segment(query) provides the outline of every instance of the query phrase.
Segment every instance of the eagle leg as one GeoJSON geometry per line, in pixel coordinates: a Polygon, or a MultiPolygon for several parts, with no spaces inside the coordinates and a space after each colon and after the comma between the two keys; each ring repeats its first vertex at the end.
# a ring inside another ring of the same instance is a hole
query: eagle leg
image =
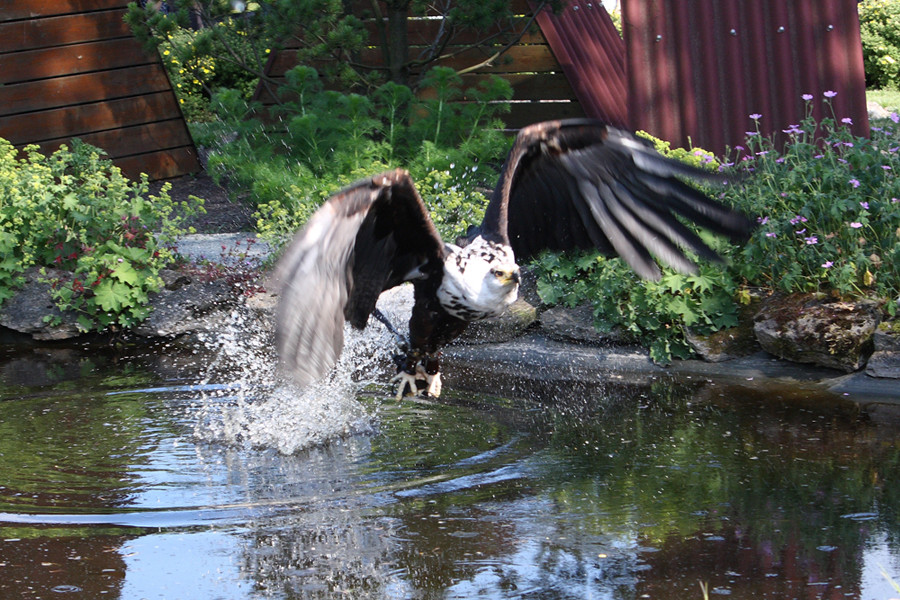
{"type": "Polygon", "coordinates": [[[392,356],[397,368],[397,374],[390,381],[398,384],[396,397],[398,401],[408,395],[415,396],[440,397],[442,385],[439,369],[439,353],[425,353],[419,350],[406,350],[402,345],[399,351],[392,356]]]}

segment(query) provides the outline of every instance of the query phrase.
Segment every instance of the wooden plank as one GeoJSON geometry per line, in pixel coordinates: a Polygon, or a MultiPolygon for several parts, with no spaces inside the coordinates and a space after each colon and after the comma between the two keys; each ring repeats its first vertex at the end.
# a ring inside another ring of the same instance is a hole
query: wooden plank
{"type": "MultiPolygon", "coordinates": [[[[477,72],[486,73],[511,73],[556,71],[560,68],[549,46],[536,44],[512,47],[492,64],[479,68],[477,72]]],[[[488,52],[478,49],[470,49],[452,57],[439,61],[438,64],[459,70],[471,67],[482,62],[492,55],[488,52]]]]}
{"type": "MultiPolygon", "coordinates": [[[[575,100],[575,94],[565,75],[561,73],[536,73],[534,74],[506,74],[502,77],[513,87],[513,100],[553,100],[558,99],[575,100]]],[[[478,73],[470,73],[462,76],[464,88],[476,87],[494,75],[478,73]]]]}
{"type": "Polygon", "coordinates": [[[0,22],[22,19],[28,19],[94,11],[113,8],[125,8],[130,0],[0,0],[0,22]]]}
{"type": "Polygon", "coordinates": [[[521,102],[523,103],[512,103],[510,112],[499,116],[509,129],[519,129],[531,124],[547,120],[574,118],[581,118],[586,116],[584,110],[578,102],[521,102]]]}
{"type": "Polygon", "coordinates": [[[62,144],[69,144],[72,137],[77,137],[87,143],[102,149],[107,153],[109,158],[113,159],[184,146],[193,144],[185,125],[180,119],[145,124],[113,130],[66,137],[43,141],[38,144],[43,152],[52,152],[62,144]]]}
{"type": "Polygon", "coordinates": [[[98,12],[9,22],[0,24],[0,53],[26,50],[120,37],[131,37],[131,31],[123,20],[125,12],[122,8],[98,12]]]}
{"type": "Polygon", "coordinates": [[[17,145],[82,135],[93,132],[132,126],[152,121],[158,121],[182,118],[174,96],[169,90],[151,94],[83,105],[62,107],[55,109],[0,118],[0,136],[17,145]]]}
{"type": "Polygon", "coordinates": [[[0,116],[50,109],[75,104],[81,104],[162,91],[170,89],[170,83],[161,65],[157,64],[101,72],[75,75],[25,83],[0,86],[0,116]]]}
{"type": "Polygon", "coordinates": [[[114,164],[120,168],[125,176],[134,179],[138,179],[141,173],[147,173],[151,180],[168,179],[199,172],[201,168],[194,146],[185,146],[177,148],[120,158],[114,160],[114,164]]]}
{"type": "Polygon", "coordinates": [[[158,56],[145,54],[140,44],[135,38],[119,38],[119,39],[91,42],[73,45],[10,53],[3,57],[3,67],[0,71],[0,84],[6,84],[75,74],[158,62],[158,56]]]}

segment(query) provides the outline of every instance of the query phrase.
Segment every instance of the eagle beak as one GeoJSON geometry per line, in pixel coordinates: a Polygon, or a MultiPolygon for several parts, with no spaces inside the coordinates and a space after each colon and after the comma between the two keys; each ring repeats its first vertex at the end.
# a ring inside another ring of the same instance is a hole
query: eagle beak
{"type": "Polygon", "coordinates": [[[505,285],[512,283],[519,284],[521,279],[519,269],[510,269],[496,270],[494,273],[498,280],[505,285]]]}

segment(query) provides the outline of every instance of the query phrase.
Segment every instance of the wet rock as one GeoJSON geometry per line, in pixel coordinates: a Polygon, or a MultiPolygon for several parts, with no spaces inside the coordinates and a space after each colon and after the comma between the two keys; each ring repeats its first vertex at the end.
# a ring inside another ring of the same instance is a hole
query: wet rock
{"type": "Polygon", "coordinates": [[[625,331],[620,329],[612,332],[598,332],[594,325],[593,308],[587,304],[572,308],[560,306],[551,308],[543,312],[540,317],[541,328],[548,337],[557,341],[597,345],[620,344],[632,343],[634,338],[625,331]]]}
{"type": "Polygon", "coordinates": [[[874,333],[873,339],[874,351],[866,364],[866,374],[873,377],[900,379],[900,319],[882,322],[874,333]]]}
{"type": "Polygon", "coordinates": [[[470,324],[462,335],[454,341],[454,343],[465,344],[476,344],[505,342],[514,339],[522,334],[537,318],[537,312],[534,306],[522,299],[518,299],[499,317],[488,319],[470,324]]]}
{"type": "Polygon", "coordinates": [[[205,332],[218,330],[238,299],[237,293],[227,282],[220,280],[212,281],[192,281],[180,285],[175,289],[164,289],[150,297],[150,305],[153,309],[148,318],[133,329],[136,334],[149,337],[169,337],[189,333],[205,332]]]}
{"type": "Polygon", "coordinates": [[[685,336],[695,353],[704,360],[710,362],[722,362],[752,355],[761,349],[754,332],[753,316],[759,308],[759,300],[754,300],[750,305],[742,306],[739,313],[739,324],[734,327],[718,331],[708,335],[703,335],[688,329],[685,336]]]}
{"type": "Polygon", "coordinates": [[[21,333],[29,334],[34,340],[62,340],[74,338],[82,334],[77,324],[76,314],[72,313],[63,313],[56,306],[51,295],[51,280],[66,278],[66,273],[55,269],[46,269],[43,275],[38,268],[31,268],[23,274],[26,283],[15,294],[0,305],[0,325],[21,333]],[[59,320],[58,324],[52,325],[48,322],[59,320]]]}
{"type": "Polygon", "coordinates": [[[862,368],[873,351],[873,335],[880,321],[880,311],[877,302],[867,300],[848,302],[820,298],[812,295],[785,296],[775,297],[767,301],[755,318],[754,331],[758,341],[764,350],[779,357],[796,362],[807,363],[852,372],[862,368]]]}

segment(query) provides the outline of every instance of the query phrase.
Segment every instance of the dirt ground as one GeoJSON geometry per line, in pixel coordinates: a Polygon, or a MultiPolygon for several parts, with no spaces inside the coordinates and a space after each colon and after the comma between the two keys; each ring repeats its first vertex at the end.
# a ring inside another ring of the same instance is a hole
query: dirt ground
{"type": "MultiPolygon", "coordinates": [[[[254,231],[254,224],[251,207],[239,200],[231,199],[227,190],[218,184],[204,171],[195,175],[187,175],[166,181],[172,184],[169,195],[176,202],[184,202],[192,195],[204,199],[206,214],[195,216],[189,223],[200,233],[228,233],[254,231]]],[[[151,193],[158,193],[164,182],[159,181],[151,183],[151,193]]]]}

